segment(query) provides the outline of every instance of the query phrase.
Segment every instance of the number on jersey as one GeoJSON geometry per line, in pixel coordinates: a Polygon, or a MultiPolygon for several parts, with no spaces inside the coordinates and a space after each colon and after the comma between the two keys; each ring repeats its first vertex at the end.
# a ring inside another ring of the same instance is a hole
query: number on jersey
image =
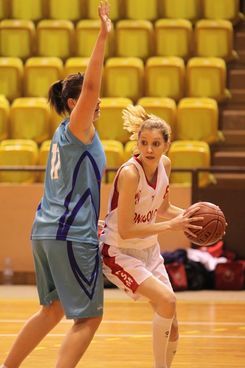
{"type": "Polygon", "coordinates": [[[50,175],[52,180],[58,179],[59,177],[60,161],[60,157],[59,148],[57,143],[55,143],[52,145],[51,154],[52,152],[51,163],[51,168],[50,175]]]}

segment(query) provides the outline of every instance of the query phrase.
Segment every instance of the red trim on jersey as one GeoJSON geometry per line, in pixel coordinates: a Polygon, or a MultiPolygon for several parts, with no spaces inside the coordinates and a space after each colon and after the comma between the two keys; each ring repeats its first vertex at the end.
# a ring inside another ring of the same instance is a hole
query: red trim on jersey
{"type": "Polygon", "coordinates": [[[142,163],[138,158],[137,156],[133,156],[136,161],[140,164],[143,170],[146,180],[148,185],[154,189],[156,189],[157,183],[158,171],[158,167],[155,174],[154,175],[154,182],[152,183],[149,182],[145,173],[144,168],[142,163]]]}
{"type": "Polygon", "coordinates": [[[110,246],[107,244],[103,244],[102,249],[102,253],[103,261],[106,266],[110,268],[112,274],[119,278],[122,283],[129,289],[134,293],[136,293],[135,292],[139,286],[139,285],[136,281],[128,272],[123,269],[123,267],[116,263],[116,258],[115,256],[113,257],[109,255],[109,250],[110,246]]]}

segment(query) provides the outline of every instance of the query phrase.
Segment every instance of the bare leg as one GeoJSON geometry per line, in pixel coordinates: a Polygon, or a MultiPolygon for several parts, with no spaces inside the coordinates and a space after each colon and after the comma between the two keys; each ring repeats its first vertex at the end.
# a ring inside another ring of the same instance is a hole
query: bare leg
{"type": "Polygon", "coordinates": [[[155,365],[155,368],[167,368],[167,350],[170,332],[173,319],[175,314],[176,300],[174,293],[164,284],[160,281],[154,277],[150,277],[141,284],[137,290],[137,293],[141,294],[149,299],[155,312],[153,319],[153,349],[155,365]]]}
{"type": "Polygon", "coordinates": [[[64,315],[63,309],[59,301],[54,301],[51,305],[47,306],[43,306],[40,311],[35,314],[27,321],[22,329],[19,333],[4,363],[8,368],[15,368],[19,367],[22,362],[31,352],[46,335],[54,328],[64,315]]]}
{"type": "Polygon", "coordinates": [[[173,319],[175,314],[176,302],[176,298],[172,290],[171,290],[164,284],[160,281],[154,277],[151,277],[146,280],[139,286],[137,290],[137,294],[139,294],[147,298],[150,302],[155,312],[161,316],[165,318],[169,318],[173,319]]]}
{"type": "Polygon", "coordinates": [[[101,322],[102,317],[98,317],[94,318],[90,318],[80,319],[74,322],[73,326],[68,332],[63,343],[59,352],[58,359],[57,358],[56,368],[71,368],[75,367],[85,352],[89,345],[95,333],[101,322]]]}

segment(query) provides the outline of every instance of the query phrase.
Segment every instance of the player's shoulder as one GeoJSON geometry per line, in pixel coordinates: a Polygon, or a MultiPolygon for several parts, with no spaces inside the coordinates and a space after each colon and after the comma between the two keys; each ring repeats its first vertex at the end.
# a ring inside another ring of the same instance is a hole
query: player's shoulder
{"type": "Polygon", "coordinates": [[[171,167],[171,161],[166,155],[162,155],[162,162],[165,170],[168,176],[170,175],[171,167]]]}
{"type": "Polygon", "coordinates": [[[137,185],[139,181],[139,173],[135,165],[133,164],[127,164],[122,167],[119,173],[119,185],[123,185],[124,187],[129,188],[132,186],[137,185]]]}
{"type": "Polygon", "coordinates": [[[134,179],[139,177],[139,173],[137,168],[136,167],[133,163],[129,163],[129,164],[123,166],[120,171],[120,175],[121,177],[125,177],[130,179],[134,179]]]}
{"type": "Polygon", "coordinates": [[[164,166],[171,166],[171,160],[166,155],[162,155],[162,161],[164,166]]]}

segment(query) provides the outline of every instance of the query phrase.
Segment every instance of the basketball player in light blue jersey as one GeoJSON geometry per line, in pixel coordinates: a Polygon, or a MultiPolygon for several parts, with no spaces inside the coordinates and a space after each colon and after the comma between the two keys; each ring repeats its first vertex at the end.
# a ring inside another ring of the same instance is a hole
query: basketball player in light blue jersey
{"type": "Polygon", "coordinates": [[[27,321],[13,345],[2,367],[11,368],[17,368],[42,339],[52,330],[65,314],[67,318],[75,320],[72,326],[68,332],[60,349],[55,368],[71,368],[76,366],[89,345],[102,319],[103,307],[103,281],[101,269],[101,261],[98,249],[97,225],[100,207],[100,185],[105,166],[105,157],[102,146],[92,122],[99,117],[99,98],[106,40],[111,28],[111,22],[109,18],[109,6],[107,1],[102,1],[98,8],[101,21],[101,26],[85,75],[75,74],[55,83],[49,90],[49,103],[59,114],[68,116],[57,129],[52,139],[46,173],[44,195],[38,207],[32,230],[33,251],[36,273],[36,277],[41,309],[27,321]]]}

